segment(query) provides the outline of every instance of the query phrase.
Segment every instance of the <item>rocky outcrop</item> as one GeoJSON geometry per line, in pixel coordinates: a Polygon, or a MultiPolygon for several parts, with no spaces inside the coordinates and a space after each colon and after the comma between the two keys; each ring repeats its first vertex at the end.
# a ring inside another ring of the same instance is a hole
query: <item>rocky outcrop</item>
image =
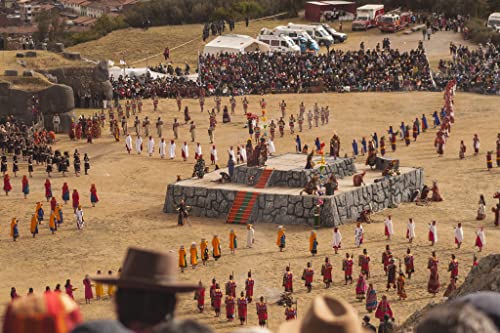
{"type": "Polygon", "coordinates": [[[56,79],[58,83],[68,85],[73,89],[76,105],[81,107],[80,101],[86,93],[88,93],[99,101],[106,100],[111,101],[113,95],[111,83],[109,81],[109,72],[107,62],[103,61],[92,67],[79,67],[59,68],[41,72],[47,77],[57,78],[56,79]]]}
{"type": "Polygon", "coordinates": [[[0,109],[0,116],[12,115],[29,123],[32,121],[31,106],[31,100],[33,95],[39,96],[41,113],[45,116],[45,125],[48,129],[52,129],[52,118],[55,113],[60,114],[62,129],[69,128],[70,123],[74,116],[73,112],[74,104],[73,92],[70,87],[63,85],[55,84],[39,90],[29,91],[15,88],[8,82],[0,82],[0,103],[2,106],[0,109]]]}
{"type": "MultiPolygon", "coordinates": [[[[278,189],[273,193],[260,193],[254,206],[249,221],[253,223],[306,224],[313,225],[313,208],[318,202],[318,198],[324,202],[321,208],[320,219],[322,226],[336,226],[356,219],[363,210],[369,208],[373,211],[379,211],[410,200],[414,191],[423,187],[424,181],[424,173],[422,169],[413,169],[406,173],[346,192],[338,193],[333,196],[323,196],[297,195],[281,194],[278,189]]],[[[237,191],[226,189],[217,189],[205,187],[184,186],[182,181],[178,183],[168,185],[164,209],[164,213],[174,213],[176,205],[183,199],[191,208],[191,214],[197,216],[219,218],[225,218],[230,210],[237,191]]],[[[258,180],[259,168],[248,168],[247,175],[252,171],[258,180]]]]}

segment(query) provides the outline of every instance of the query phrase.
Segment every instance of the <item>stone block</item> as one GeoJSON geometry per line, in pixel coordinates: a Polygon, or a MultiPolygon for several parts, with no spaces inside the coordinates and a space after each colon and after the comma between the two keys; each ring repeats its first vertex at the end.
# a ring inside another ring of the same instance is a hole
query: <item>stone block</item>
{"type": "Polygon", "coordinates": [[[376,169],[379,170],[383,170],[394,160],[398,161],[397,162],[397,166],[399,169],[399,159],[393,159],[389,157],[377,157],[376,160],[376,169]]]}
{"type": "Polygon", "coordinates": [[[81,60],[81,57],[80,53],[76,52],[63,52],[62,54],[64,58],[71,60],[81,60]]]}
{"type": "Polygon", "coordinates": [[[16,70],[5,70],[4,72],[4,76],[15,77],[13,76],[18,76],[18,71],[16,70]]]}
{"type": "Polygon", "coordinates": [[[23,53],[17,53],[16,56],[16,58],[24,58],[25,56],[25,54],[23,53]]]}
{"type": "Polygon", "coordinates": [[[25,53],[25,57],[30,58],[38,57],[37,56],[37,52],[35,51],[28,51],[25,53]]]}
{"type": "Polygon", "coordinates": [[[29,70],[25,70],[24,72],[23,70],[23,77],[33,77],[34,75],[33,71],[29,70]]]}

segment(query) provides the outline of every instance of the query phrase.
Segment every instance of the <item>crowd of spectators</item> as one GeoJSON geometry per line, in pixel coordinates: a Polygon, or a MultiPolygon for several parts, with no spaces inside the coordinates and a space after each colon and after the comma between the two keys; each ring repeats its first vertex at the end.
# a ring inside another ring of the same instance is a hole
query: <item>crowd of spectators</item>
{"type": "Polygon", "coordinates": [[[500,94],[500,51],[491,43],[481,46],[476,50],[472,50],[466,46],[461,45],[457,46],[451,42],[450,47],[451,60],[440,60],[438,68],[438,72],[434,75],[434,79],[439,87],[444,87],[450,79],[456,78],[458,89],[465,91],[486,94],[500,94]]]}
{"type": "Polygon", "coordinates": [[[423,49],[418,49],[407,52],[400,52],[396,49],[382,48],[372,50],[345,51],[333,50],[328,54],[293,54],[276,53],[272,54],[260,53],[210,55],[200,56],[199,78],[210,94],[227,95],[258,94],[276,91],[285,92],[306,92],[317,86],[323,91],[397,91],[402,89],[417,90],[433,90],[428,62],[423,49]]]}

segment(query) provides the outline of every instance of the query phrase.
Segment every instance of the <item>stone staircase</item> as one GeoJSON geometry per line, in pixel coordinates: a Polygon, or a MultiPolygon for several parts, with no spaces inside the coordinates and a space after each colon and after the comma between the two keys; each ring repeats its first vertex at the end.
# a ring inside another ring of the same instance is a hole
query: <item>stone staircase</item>
{"type": "Polygon", "coordinates": [[[248,221],[252,212],[253,207],[258,197],[258,193],[242,191],[238,191],[233,202],[233,204],[227,218],[226,223],[239,224],[246,224],[248,221]]]}
{"type": "Polygon", "coordinates": [[[267,184],[269,179],[270,178],[273,171],[272,169],[264,169],[258,181],[254,187],[257,188],[261,189],[266,187],[267,184]]]}

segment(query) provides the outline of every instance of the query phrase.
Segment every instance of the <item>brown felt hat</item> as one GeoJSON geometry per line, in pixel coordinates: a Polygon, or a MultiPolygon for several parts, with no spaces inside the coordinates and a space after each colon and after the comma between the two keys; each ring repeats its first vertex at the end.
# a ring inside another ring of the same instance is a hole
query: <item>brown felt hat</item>
{"type": "Polygon", "coordinates": [[[287,322],[281,325],[278,332],[281,333],[307,333],[311,332],[318,333],[328,333],[332,332],[339,333],[364,333],[368,332],[362,326],[361,321],[353,307],[343,299],[330,296],[317,296],[313,301],[310,307],[305,313],[303,317],[299,319],[287,322]]]}
{"type": "Polygon", "coordinates": [[[180,292],[187,292],[195,290],[199,287],[197,284],[189,282],[180,282],[176,280],[177,270],[177,259],[175,255],[135,248],[129,248],[125,258],[120,276],[94,277],[91,280],[105,284],[114,285],[124,289],[135,289],[150,290],[173,293],[180,292]]]}

